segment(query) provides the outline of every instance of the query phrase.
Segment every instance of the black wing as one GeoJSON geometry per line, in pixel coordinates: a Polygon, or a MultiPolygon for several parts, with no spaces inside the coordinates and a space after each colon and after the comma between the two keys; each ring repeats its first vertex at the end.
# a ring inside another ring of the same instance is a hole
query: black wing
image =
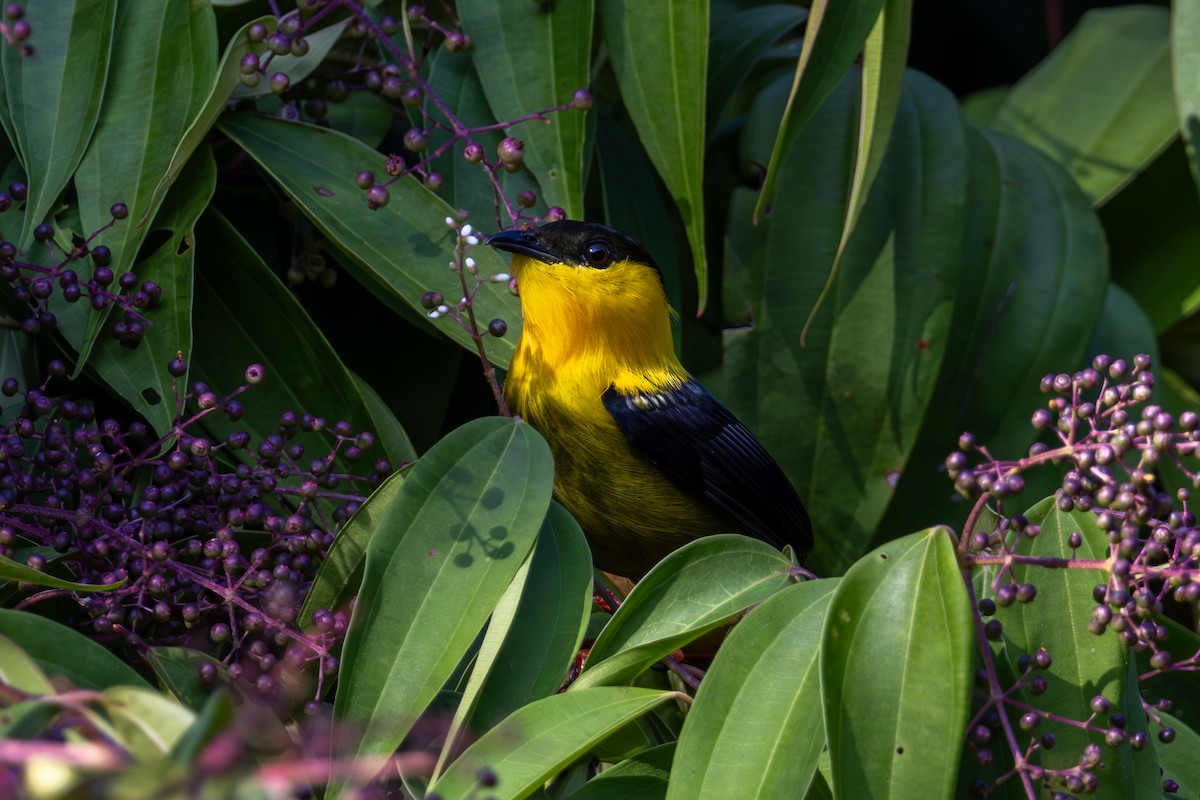
{"type": "Polygon", "coordinates": [[[696,382],[689,380],[676,389],[657,393],[620,394],[612,386],[603,394],[603,403],[628,441],[683,489],[706,500],[749,533],[778,547],[791,544],[802,560],[812,550],[813,538],[810,519],[788,478],[754,436],[733,414],[696,382]]]}

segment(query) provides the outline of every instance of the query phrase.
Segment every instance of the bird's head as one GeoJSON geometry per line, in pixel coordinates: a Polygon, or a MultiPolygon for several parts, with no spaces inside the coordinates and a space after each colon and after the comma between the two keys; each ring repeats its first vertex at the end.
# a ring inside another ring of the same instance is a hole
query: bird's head
{"type": "MultiPolygon", "coordinates": [[[[602,224],[567,220],[549,223],[533,229],[503,231],[488,238],[488,245],[513,253],[512,270],[517,279],[527,334],[545,337],[580,337],[597,346],[611,346],[648,352],[671,348],[670,315],[661,274],[650,253],[636,240],[622,231],[602,224]]],[[[571,346],[586,344],[576,339],[571,346]]]]}

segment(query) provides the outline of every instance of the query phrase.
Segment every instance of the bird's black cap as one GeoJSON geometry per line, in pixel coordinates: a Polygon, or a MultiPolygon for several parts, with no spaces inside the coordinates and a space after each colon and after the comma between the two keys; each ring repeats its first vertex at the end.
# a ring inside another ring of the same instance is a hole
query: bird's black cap
{"type": "Polygon", "coordinates": [[[596,245],[607,248],[611,262],[630,260],[643,263],[658,271],[658,267],[649,252],[635,239],[621,230],[597,223],[564,220],[550,223],[528,230],[508,230],[493,235],[487,241],[488,245],[510,252],[521,254],[545,263],[567,263],[588,268],[604,268],[594,258],[596,245]]]}

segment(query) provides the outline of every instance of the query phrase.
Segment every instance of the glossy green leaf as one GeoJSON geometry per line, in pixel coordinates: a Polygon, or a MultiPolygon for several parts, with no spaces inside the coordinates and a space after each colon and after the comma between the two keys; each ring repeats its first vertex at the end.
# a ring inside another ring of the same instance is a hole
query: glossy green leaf
{"type": "Polygon", "coordinates": [[[584,671],[571,687],[573,691],[595,686],[628,683],[654,663],[707,632],[732,622],[741,612],[787,586],[793,580],[789,573],[791,562],[776,549],[762,541],[735,534],[724,534],[696,539],[662,559],[635,587],[593,644],[584,671]]]}
{"type": "Polygon", "coordinates": [[[1035,437],[1028,415],[1045,402],[1039,387],[1041,376],[1082,364],[1100,317],[1107,286],[1105,235],[1087,198],[1057,164],[1025,143],[967,126],[969,174],[965,247],[959,270],[947,355],[914,451],[900,475],[893,502],[873,544],[879,544],[894,531],[943,522],[952,484],[940,474],[946,455],[964,430],[1001,452],[1024,452],[1035,437]]]}
{"type": "Polygon", "coordinates": [[[0,68],[2,66],[6,129],[19,154],[28,178],[29,191],[20,243],[23,249],[31,244],[33,227],[44,221],[82,159],[99,117],[113,43],[116,0],[48,0],[27,4],[24,15],[36,37],[30,43],[36,52],[23,57],[21,47],[7,46],[0,48],[0,68]]]}
{"type": "Polygon", "coordinates": [[[1155,735],[1152,740],[1155,751],[1163,772],[1162,777],[1174,781],[1180,788],[1173,794],[1178,797],[1187,797],[1200,796],[1200,762],[1195,755],[1200,752],[1200,735],[1193,726],[1167,713],[1158,712],[1163,726],[1173,728],[1176,733],[1175,739],[1169,744],[1162,744],[1155,735]]]}
{"type": "MultiPolygon", "coordinates": [[[[194,154],[147,229],[164,236],[164,243],[137,265],[137,269],[162,287],[162,299],[147,315],[150,321],[143,339],[135,349],[129,349],[109,334],[98,332],[90,363],[104,381],[139,412],[159,435],[167,435],[179,414],[177,394],[186,393],[187,379],[176,379],[167,372],[167,364],[179,354],[187,361],[191,359],[193,336],[192,324],[194,268],[196,250],[195,225],[211,199],[216,187],[216,166],[210,149],[203,147],[194,154]]],[[[89,319],[99,319],[85,302],[74,304],[89,319]]]]}
{"type": "Polygon", "coordinates": [[[534,544],[550,500],[553,464],[547,445],[528,425],[506,418],[475,419],[445,437],[414,465],[368,544],[364,578],[344,645],[335,706],[336,715],[362,726],[351,750],[356,756],[390,754],[454,670],[534,544]]]}
{"type": "MultiPolygon", "coordinates": [[[[857,140],[858,145],[842,231],[835,257],[829,267],[825,287],[809,315],[808,324],[818,314],[832,288],[851,236],[856,228],[866,199],[883,162],[903,87],[911,24],[912,0],[887,0],[864,44],[860,94],[861,100],[857,140]]],[[[800,339],[806,340],[807,323],[800,339]]]]}
{"type": "MultiPolygon", "coordinates": [[[[795,140],[778,168],[790,190],[777,194],[765,232],[766,242],[746,249],[762,262],[745,269],[762,280],[761,303],[753,310],[754,331],[731,340],[723,361],[730,408],[749,423],[799,489],[817,531],[837,531],[837,536],[819,536],[809,564],[819,573],[842,572],[865,548],[893,496],[892,480],[904,469],[931,403],[947,346],[962,272],[967,178],[967,136],[957,104],[945,89],[913,72],[905,85],[885,160],[850,241],[830,297],[816,318],[805,348],[799,343],[804,322],[821,290],[841,237],[854,153],[859,81],[852,73],[795,140]]],[[[729,222],[746,231],[748,219],[729,222]]]]}
{"type": "Polygon", "coordinates": [[[678,750],[672,769],[669,798],[724,797],[791,798],[810,783],[825,741],[818,660],[826,610],[837,582],[833,579],[803,583],[783,589],[752,610],[733,630],[705,675],[680,735],[678,750]]]}
{"type": "Polygon", "coordinates": [[[934,528],[898,539],[864,556],[850,568],[839,583],[829,604],[820,655],[820,672],[835,797],[950,797],[954,788],[970,698],[973,638],[970,601],[959,570],[954,542],[945,528],[934,528]]]}
{"type": "Polygon", "coordinates": [[[407,433],[401,425],[393,411],[373,387],[356,374],[351,373],[354,384],[366,407],[371,421],[370,428],[381,443],[382,447],[393,467],[398,468],[416,460],[417,454],[407,433]]]}
{"type": "Polygon", "coordinates": [[[304,599],[298,618],[306,625],[312,624],[312,614],[319,609],[337,610],[346,608],[359,590],[362,580],[368,541],[399,498],[401,486],[408,472],[397,472],[377,488],[339,530],[320,565],[312,586],[304,599]]]}
{"type": "Polygon", "coordinates": [[[882,10],[884,0],[851,0],[847,2],[830,2],[826,0],[814,0],[811,6],[803,44],[764,180],[754,217],[758,219],[767,205],[772,201],[776,182],[781,179],[780,172],[785,154],[796,136],[839,83],[858,55],[882,10]]]}
{"type": "MultiPolygon", "coordinates": [[[[111,268],[118,277],[131,269],[143,240],[153,230],[143,222],[152,216],[164,195],[154,193],[169,167],[176,148],[204,102],[216,70],[217,40],[215,16],[210,4],[196,0],[171,0],[153,3],[123,3],[118,10],[113,54],[102,109],[91,141],[74,177],[82,230],[85,236],[113,222],[111,206],[119,201],[129,208],[129,218],[117,222],[92,242],[108,246],[112,254],[111,268]]],[[[85,362],[107,314],[85,313],[64,317],[59,326],[85,362]]],[[[151,415],[158,431],[162,415],[151,415]]]]}
{"type": "Polygon", "coordinates": [[[1089,11],[1051,55],[1012,89],[995,113],[990,127],[1034,145],[1062,164],[1097,206],[1102,205],[1150,162],[1176,137],[1179,127],[1172,99],[1167,8],[1134,5],[1089,11]]]}
{"type": "MultiPolygon", "coordinates": [[[[191,374],[224,394],[243,384],[245,368],[256,362],[266,368],[266,380],[248,390],[254,402],[245,402],[245,417],[233,424],[215,413],[202,422],[214,440],[222,440],[230,429],[250,431],[255,444],[276,431],[280,413],[287,409],[348,421],[356,433],[373,427],[373,418],[351,374],[299,302],[225,218],[213,209],[203,215],[196,227],[197,264],[193,323],[197,331],[220,331],[220,336],[197,336],[191,374]]],[[[299,435],[296,440],[310,447],[330,448],[331,438],[317,433],[299,435]]],[[[367,458],[385,455],[399,464],[411,451],[384,454],[378,444],[364,451],[367,458]]],[[[384,413],[377,405],[374,414],[384,413]]]]}
{"type": "Polygon", "coordinates": [[[125,579],[109,584],[84,584],[61,579],[12,560],[0,554],[0,580],[28,582],[39,586],[85,592],[102,591],[110,590],[120,586],[124,583],[125,579]]]}
{"type": "Polygon", "coordinates": [[[44,674],[30,655],[14,641],[0,634],[0,684],[5,684],[28,694],[53,694],[54,690],[49,678],[44,674]]]}
{"type": "Polygon", "coordinates": [[[757,60],[767,49],[782,37],[793,31],[807,19],[807,10],[798,6],[785,4],[769,4],[750,8],[734,5],[718,17],[714,7],[710,35],[706,106],[707,130],[711,136],[726,106],[754,68],[757,60]]]}
{"type": "Polygon", "coordinates": [[[499,800],[517,800],[530,796],[542,783],[586,753],[607,736],[661,704],[674,699],[676,693],[629,687],[595,687],[587,690],[556,694],[523,706],[482,736],[457,759],[446,773],[429,787],[446,800],[465,800],[477,793],[479,769],[486,767],[497,775],[497,785],[488,792],[499,800]]]}
{"type": "MultiPolygon", "coordinates": [[[[378,148],[391,127],[394,119],[391,106],[382,96],[369,92],[352,92],[342,102],[330,102],[327,107],[326,117],[332,128],[348,135],[374,148],[378,148]]],[[[437,53],[443,52],[440,48],[437,53]]]]}
{"type": "Polygon", "coordinates": [[[1172,63],[1174,94],[1179,126],[1187,151],[1194,181],[1200,188],[1200,82],[1194,78],[1200,74],[1200,2],[1196,0],[1178,0],[1172,6],[1170,26],[1170,48],[1172,63]]]}
{"type": "Polygon", "coordinates": [[[1123,357],[1141,353],[1149,354],[1152,364],[1160,364],[1158,342],[1154,329],[1146,314],[1132,295],[1114,283],[1109,283],[1094,336],[1086,352],[1087,357],[1099,354],[1111,354],[1115,357],[1123,357]]]}
{"type": "MultiPolygon", "coordinates": [[[[419,301],[426,291],[437,290],[452,298],[463,294],[457,277],[445,267],[453,253],[453,233],[443,221],[455,211],[416,180],[408,177],[391,185],[391,203],[373,212],[367,208],[363,192],[352,181],[360,169],[383,169],[383,157],[365,145],[335,131],[244,113],[224,117],[220,128],[246,150],[273,177],[322,232],[344,250],[374,282],[373,288],[394,296],[428,319],[419,301]]],[[[480,319],[505,318],[509,332],[504,338],[484,337],[487,352],[494,365],[506,368],[519,335],[519,301],[508,292],[505,285],[486,283],[475,296],[475,312],[480,319]]],[[[492,249],[483,247],[471,251],[483,276],[508,271],[505,262],[492,249]]],[[[429,320],[437,329],[474,352],[474,343],[460,327],[447,320],[429,320]]]]}
{"type": "Polygon", "coordinates": [[[633,0],[601,0],[600,8],[605,40],[626,109],[633,121],[645,151],[674,198],[690,243],[698,291],[698,314],[705,309],[708,288],[703,189],[706,112],[704,92],[696,88],[704,86],[708,68],[708,1],[704,0],[664,3],[650,3],[633,0]]]}
{"type": "Polygon", "coordinates": [[[590,780],[579,790],[567,795],[566,800],[661,800],[666,797],[672,764],[676,749],[676,743],[672,741],[642,751],[608,768],[590,780]]]}
{"type": "Polygon", "coordinates": [[[272,33],[278,23],[274,16],[263,16],[245,23],[228,43],[213,78],[207,97],[176,147],[166,172],[155,189],[151,207],[164,195],[186,164],[195,150],[208,136],[217,119],[225,109],[232,92],[240,83],[240,63],[243,56],[251,52],[261,55],[266,51],[266,44],[249,42],[248,30],[255,25],[263,25],[272,33]]]}
{"type": "Polygon", "coordinates": [[[29,612],[0,608],[0,633],[24,649],[49,676],[66,678],[72,685],[82,688],[101,689],[121,685],[148,687],[147,682],[135,671],[108,649],[82,634],[55,621],[29,612]]]}
{"type": "MultiPolygon", "coordinates": [[[[271,54],[268,62],[265,58],[263,68],[270,77],[279,74],[287,75],[291,86],[297,86],[323,62],[351,20],[348,18],[315,31],[304,34],[303,39],[308,45],[308,51],[303,57],[290,54],[280,55],[271,54]]],[[[230,97],[234,100],[264,97],[273,93],[270,81],[263,78],[253,88],[239,82],[234,88],[230,97]]]]}
{"type": "Polygon", "coordinates": [[[157,691],[131,686],[122,686],[106,689],[103,696],[103,706],[126,750],[141,762],[156,761],[167,755],[194,721],[195,715],[191,710],[157,691]]]}
{"type": "MultiPolygon", "coordinates": [[[[1042,673],[1048,680],[1048,690],[1035,698],[1024,690],[1017,697],[1045,712],[1075,719],[1087,718],[1091,699],[1101,694],[1131,722],[1130,732],[1144,727],[1136,671],[1129,663],[1133,654],[1111,633],[1098,637],[1087,630],[1094,606],[1092,587],[1105,581],[1107,574],[1104,570],[1048,569],[1032,565],[1014,566],[1012,579],[1018,583],[1035,583],[1038,597],[1032,602],[1000,609],[995,618],[1002,623],[1006,646],[1001,652],[1009,661],[1044,646],[1052,655],[1052,665],[1042,673]]],[[[1111,551],[1104,531],[1099,528],[1094,515],[1086,512],[1061,512],[1050,497],[1025,512],[1030,522],[1041,525],[1037,538],[1022,540],[1018,553],[1049,558],[1107,559],[1111,551]],[[1067,540],[1072,532],[1082,533],[1082,547],[1072,549],[1067,540]]],[[[1045,721],[1040,732],[1053,732],[1062,751],[1080,753],[1091,742],[1104,748],[1104,790],[1107,797],[1141,797],[1158,796],[1158,768],[1151,748],[1135,752],[1127,743],[1116,749],[1105,746],[1103,733],[1045,721]]],[[[1042,755],[1042,765],[1058,767],[1060,761],[1056,753],[1042,755]]]]}
{"type": "MultiPolygon", "coordinates": [[[[589,86],[593,11],[593,0],[557,0],[553,4],[496,3],[491,0],[462,0],[456,5],[466,32],[472,36],[471,52],[490,107],[498,121],[516,120],[545,109],[571,103],[576,90],[589,86]]],[[[507,133],[525,142],[525,164],[538,180],[547,205],[561,206],[571,219],[582,219],[586,134],[585,114],[573,108],[546,116],[546,122],[535,120],[507,128],[507,133]]],[[[495,153],[488,153],[489,161],[496,158],[495,153]]]]}
{"type": "MultiPolygon", "coordinates": [[[[558,503],[552,503],[539,535],[529,567],[528,577],[518,589],[508,628],[501,641],[495,643],[491,666],[487,671],[468,719],[468,728],[484,732],[525,703],[553,694],[559,690],[583,639],[592,603],[593,577],[590,549],[578,523],[558,503]]],[[[494,613],[482,650],[487,650],[492,627],[498,624],[494,613]]]]}
{"type": "Polygon", "coordinates": [[[186,647],[157,646],[151,648],[147,654],[147,661],[162,686],[181,703],[194,711],[198,711],[203,708],[213,688],[202,681],[199,672],[202,665],[208,662],[223,670],[223,665],[216,659],[202,652],[186,647]]]}

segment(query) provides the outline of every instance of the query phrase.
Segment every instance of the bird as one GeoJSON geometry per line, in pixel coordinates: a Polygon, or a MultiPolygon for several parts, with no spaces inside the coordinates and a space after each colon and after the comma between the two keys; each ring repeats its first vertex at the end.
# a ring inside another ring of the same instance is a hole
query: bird
{"type": "Polygon", "coordinates": [[[814,546],[811,521],[791,481],[750,430],[686,371],[676,356],[671,329],[671,314],[660,269],[645,247],[624,231],[594,222],[559,220],[533,228],[505,230],[488,237],[487,245],[512,254],[511,268],[522,308],[523,326],[504,384],[505,404],[545,438],[554,457],[554,497],[576,518],[587,537],[597,569],[638,580],[670,552],[703,535],[740,532],[780,548],[789,544],[802,561],[814,546]]]}

